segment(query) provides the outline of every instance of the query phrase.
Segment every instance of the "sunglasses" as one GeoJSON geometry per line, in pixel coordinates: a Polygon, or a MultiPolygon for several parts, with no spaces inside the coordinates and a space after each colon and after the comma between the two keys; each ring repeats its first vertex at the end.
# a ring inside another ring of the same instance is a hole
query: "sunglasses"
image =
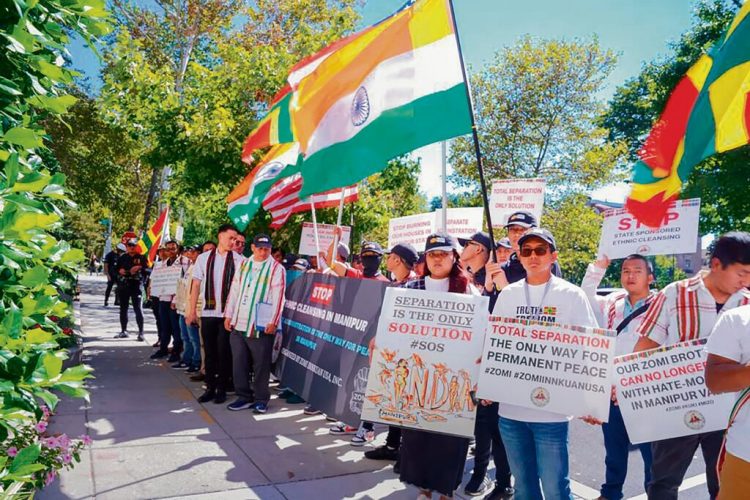
{"type": "Polygon", "coordinates": [[[130,247],[135,247],[138,245],[136,244],[128,243],[127,246],[130,247]]]}
{"type": "Polygon", "coordinates": [[[532,253],[540,257],[546,255],[549,251],[549,247],[543,246],[542,247],[528,248],[522,248],[520,251],[520,255],[523,257],[531,257],[532,253]]]}

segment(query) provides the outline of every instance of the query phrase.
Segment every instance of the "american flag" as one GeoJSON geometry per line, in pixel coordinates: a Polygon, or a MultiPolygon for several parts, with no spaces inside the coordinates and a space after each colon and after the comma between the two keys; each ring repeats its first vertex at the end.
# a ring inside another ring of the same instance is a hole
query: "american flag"
{"type": "MultiPolygon", "coordinates": [[[[310,198],[301,201],[298,196],[302,186],[302,178],[300,174],[296,174],[289,177],[283,178],[272,186],[262,203],[263,208],[272,214],[273,219],[270,227],[276,229],[284,225],[292,214],[311,210],[310,198]]],[[[358,187],[354,185],[319,193],[313,196],[316,209],[338,206],[343,195],[345,204],[358,200],[358,187]]]]}

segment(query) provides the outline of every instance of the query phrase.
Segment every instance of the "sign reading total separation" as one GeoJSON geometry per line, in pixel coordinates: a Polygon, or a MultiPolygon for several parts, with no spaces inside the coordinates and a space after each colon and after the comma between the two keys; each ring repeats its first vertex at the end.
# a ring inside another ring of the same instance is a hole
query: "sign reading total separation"
{"type": "Polygon", "coordinates": [[[707,339],[703,338],[618,357],[615,361],[616,388],[619,405],[631,442],[641,443],[725,429],[736,397],[734,393],[715,395],[709,392],[705,384],[706,353],[704,348],[707,339]]]}
{"type": "Polygon", "coordinates": [[[477,396],[481,398],[565,415],[582,416],[591,416],[604,422],[608,420],[611,391],[611,376],[615,352],[615,332],[591,327],[566,326],[492,316],[489,321],[480,371],[477,396]]]}
{"type": "Polygon", "coordinates": [[[545,187],[545,180],[540,178],[530,179],[509,179],[493,181],[490,199],[490,208],[493,227],[501,227],[505,225],[510,215],[518,211],[527,211],[532,213],[539,222],[543,211],[545,187]]]}
{"type": "Polygon", "coordinates": [[[652,255],[664,255],[693,253],[697,251],[698,241],[698,228],[700,205],[700,199],[679,200],[672,204],[668,210],[661,227],[656,230],[640,224],[625,208],[605,211],[599,248],[599,255],[605,255],[612,259],[624,258],[631,254],[652,255]]]}

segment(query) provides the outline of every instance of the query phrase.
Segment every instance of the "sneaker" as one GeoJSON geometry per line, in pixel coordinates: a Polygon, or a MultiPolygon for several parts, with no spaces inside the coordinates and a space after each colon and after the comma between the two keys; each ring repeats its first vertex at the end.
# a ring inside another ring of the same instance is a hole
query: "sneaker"
{"type": "Polygon", "coordinates": [[[304,409],[303,412],[306,415],[317,415],[322,413],[320,410],[316,409],[311,405],[308,404],[304,409]]]}
{"type": "Polygon", "coordinates": [[[186,370],[186,373],[196,373],[200,371],[200,369],[199,367],[191,366],[186,370]]]}
{"type": "Polygon", "coordinates": [[[392,448],[384,445],[369,451],[365,452],[364,456],[369,459],[376,460],[397,460],[399,456],[399,453],[398,449],[392,448]]]}
{"type": "Polygon", "coordinates": [[[368,442],[373,441],[375,437],[375,433],[374,430],[367,430],[361,425],[357,432],[353,437],[349,443],[353,446],[362,446],[368,442]]]}
{"type": "Polygon", "coordinates": [[[221,404],[225,402],[227,398],[226,393],[225,391],[217,391],[213,402],[216,404],[221,404]]]}
{"type": "Polygon", "coordinates": [[[263,414],[267,413],[268,406],[267,403],[263,402],[259,402],[255,404],[253,409],[253,413],[258,414],[263,414]]]}
{"type": "Polygon", "coordinates": [[[150,356],[150,359],[160,359],[168,356],[168,353],[164,351],[157,351],[150,356]]]}
{"type": "Polygon", "coordinates": [[[295,394],[291,396],[285,399],[288,404],[300,404],[305,403],[305,400],[299,396],[295,394]]]}
{"type": "Polygon", "coordinates": [[[286,399],[296,394],[291,390],[287,388],[284,388],[278,395],[278,397],[282,399],[286,399]]]}
{"type": "Polygon", "coordinates": [[[145,341],[145,338],[143,332],[139,332],[137,337],[137,341],[141,342],[145,341]]]}
{"type": "Polygon", "coordinates": [[[120,332],[113,337],[116,338],[128,338],[129,336],[130,335],[126,332],[128,331],[122,331],[120,332]]]}
{"type": "Polygon", "coordinates": [[[206,403],[213,400],[216,396],[216,394],[214,390],[207,390],[196,400],[200,403],[206,403]]]}
{"type": "Polygon", "coordinates": [[[169,357],[167,360],[167,362],[171,363],[175,363],[180,361],[180,355],[177,353],[173,352],[169,357]]]}
{"type": "Polygon", "coordinates": [[[464,492],[466,495],[473,496],[480,496],[485,494],[491,487],[493,483],[483,473],[481,476],[473,475],[472,476],[466,485],[464,492]]]}
{"type": "Polygon", "coordinates": [[[496,484],[495,488],[492,491],[484,500],[505,500],[510,499],[514,496],[515,492],[515,488],[508,486],[504,487],[496,484]]]}
{"type": "Polygon", "coordinates": [[[255,405],[250,401],[238,398],[234,402],[227,405],[227,409],[233,411],[238,411],[252,408],[255,405]]]}
{"type": "Polygon", "coordinates": [[[180,361],[171,365],[171,368],[174,369],[185,369],[189,368],[189,365],[180,361]]]}
{"type": "Polygon", "coordinates": [[[326,415],[325,420],[329,422],[337,422],[337,419],[334,417],[326,415]]]}
{"type": "Polygon", "coordinates": [[[353,427],[347,425],[342,422],[338,422],[337,424],[329,428],[329,433],[333,435],[355,435],[357,432],[357,428],[353,427]]]}
{"type": "Polygon", "coordinates": [[[279,397],[281,397],[281,393],[284,393],[289,390],[288,388],[279,384],[278,386],[274,387],[272,387],[272,390],[279,392],[279,397]]]}

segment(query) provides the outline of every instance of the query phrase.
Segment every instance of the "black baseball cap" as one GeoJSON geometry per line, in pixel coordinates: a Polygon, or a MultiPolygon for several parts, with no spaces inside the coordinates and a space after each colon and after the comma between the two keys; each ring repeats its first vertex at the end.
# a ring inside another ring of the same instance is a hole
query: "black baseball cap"
{"type": "Polygon", "coordinates": [[[384,252],[381,246],[376,242],[371,241],[363,243],[361,248],[360,255],[374,254],[382,256],[384,252]]]}
{"type": "Polygon", "coordinates": [[[510,240],[506,237],[504,237],[497,241],[496,245],[496,249],[501,248],[511,249],[512,247],[510,240]]]}
{"type": "Polygon", "coordinates": [[[425,246],[425,253],[432,251],[451,251],[456,249],[456,241],[451,235],[441,232],[430,234],[427,238],[425,246]]]}
{"type": "Polygon", "coordinates": [[[537,227],[538,223],[534,215],[527,211],[519,211],[510,215],[505,226],[507,229],[509,226],[516,225],[527,228],[537,227]]]}
{"type": "Polygon", "coordinates": [[[480,244],[488,250],[492,249],[492,240],[488,233],[482,232],[475,232],[471,237],[467,239],[463,238],[458,238],[458,242],[462,247],[466,247],[468,243],[472,242],[472,241],[480,244]]]}
{"type": "Polygon", "coordinates": [[[537,238],[542,240],[549,244],[552,251],[556,251],[556,245],[554,237],[551,232],[546,229],[540,228],[532,228],[525,234],[519,239],[518,243],[520,248],[524,242],[532,238],[537,238]]]}
{"type": "Polygon", "coordinates": [[[271,239],[268,235],[263,234],[259,234],[254,237],[253,241],[253,245],[259,248],[272,248],[272,244],[271,239]]]}
{"type": "Polygon", "coordinates": [[[417,261],[419,257],[417,252],[415,248],[410,244],[406,243],[400,243],[393,246],[387,253],[392,253],[396,255],[402,259],[409,267],[413,267],[417,261]]]}

